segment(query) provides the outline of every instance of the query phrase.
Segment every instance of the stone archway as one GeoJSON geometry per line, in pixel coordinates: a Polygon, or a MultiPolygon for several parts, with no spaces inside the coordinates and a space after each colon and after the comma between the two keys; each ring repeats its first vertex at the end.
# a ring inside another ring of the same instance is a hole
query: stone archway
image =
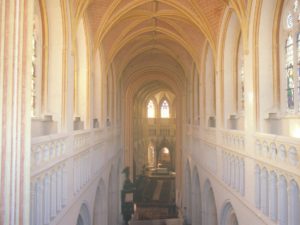
{"type": "Polygon", "coordinates": [[[118,204],[119,200],[119,183],[118,168],[116,167],[112,167],[110,172],[108,184],[108,199],[107,203],[108,213],[108,225],[113,224],[118,224],[119,212],[119,208],[118,204]]]}
{"type": "Polygon", "coordinates": [[[221,225],[237,225],[239,224],[237,218],[236,214],[230,202],[227,202],[223,208],[221,218],[221,225]]]}
{"type": "Polygon", "coordinates": [[[192,206],[193,210],[192,217],[192,224],[199,225],[203,224],[202,223],[202,213],[201,196],[200,181],[198,172],[196,167],[195,166],[193,173],[193,180],[192,199],[192,206]]]}
{"type": "Polygon", "coordinates": [[[218,225],[217,213],[217,209],[216,207],[214,193],[211,185],[209,180],[208,179],[205,183],[204,187],[203,198],[203,224],[206,225],[218,225]]]}
{"type": "Polygon", "coordinates": [[[94,207],[93,224],[96,225],[105,225],[106,223],[106,210],[105,212],[106,205],[106,201],[105,196],[106,196],[105,192],[106,190],[105,185],[103,180],[101,179],[97,188],[95,199],[94,207]]]}
{"type": "Polygon", "coordinates": [[[81,206],[79,214],[77,218],[77,220],[76,224],[79,225],[91,225],[91,220],[89,211],[87,206],[84,202],[81,206]]]}
{"type": "Polygon", "coordinates": [[[184,213],[185,221],[187,224],[191,224],[192,214],[192,187],[191,176],[190,165],[188,161],[187,162],[185,170],[185,174],[184,199],[184,213]]]}
{"type": "Polygon", "coordinates": [[[114,207],[113,200],[114,202],[113,191],[113,185],[114,187],[113,180],[113,166],[110,171],[108,183],[108,192],[107,207],[108,211],[107,214],[107,218],[108,224],[112,224],[114,216],[114,207]]]}

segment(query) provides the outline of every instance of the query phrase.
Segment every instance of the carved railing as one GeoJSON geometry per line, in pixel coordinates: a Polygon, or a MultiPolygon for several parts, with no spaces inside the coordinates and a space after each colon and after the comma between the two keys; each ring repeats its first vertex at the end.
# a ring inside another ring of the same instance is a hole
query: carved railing
{"type": "MultiPolygon", "coordinates": [[[[119,135],[120,129],[113,129],[111,128],[106,130],[96,129],[76,131],[68,135],[64,134],[51,135],[32,139],[31,152],[31,225],[49,224],[54,223],[60,213],[77,194],[81,193],[84,188],[93,181],[92,177],[97,175],[101,168],[100,163],[105,153],[106,157],[113,152],[107,150],[101,142],[111,141],[112,136],[119,135]],[[73,189],[73,193],[66,192],[73,189]]],[[[103,161],[102,165],[106,163],[103,161]]]]}
{"type": "Polygon", "coordinates": [[[56,165],[52,168],[31,178],[31,224],[37,225],[40,224],[49,224],[60,212],[67,204],[67,187],[66,178],[65,163],[61,163],[56,165]]]}
{"type": "Polygon", "coordinates": [[[234,130],[230,130],[222,129],[224,130],[220,130],[221,142],[222,146],[223,146],[231,150],[238,151],[244,151],[245,149],[245,135],[243,131],[234,130]]]}
{"type": "Polygon", "coordinates": [[[89,131],[84,130],[82,131],[76,131],[74,134],[74,140],[73,147],[75,151],[80,151],[83,149],[81,148],[86,148],[90,146],[93,140],[92,139],[92,135],[93,133],[89,131]]]}
{"type": "Polygon", "coordinates": [[[41,166],[45,165],[47,163],[52,162],[58,159],[63,155],[65,154],[66,150],[66,144],[67,136],[65,135],[49,135],[51,136],[36,138],[32,140],[31,155],[31,166],[35,168],[41,166]]]}
{"type": "Polygon", "coordinates": [[[299,160],[300,142],[298,138],[294,138],[274,135],[258,133],[256,133],[255,138],[255,155],[260,158],[267,161],[272,163],[276,163],[276,165],[281,165],[299,168],[299,160]]]}
{"type": "Polygon", "coordinates": [[[245,191],[245,163],[244,159],[241,155],[232,153],[233,152],[227,152],[223,150],[222,153],[222,178],[225,183],[232,188],[242,195],[244,195],[245,191]]]}

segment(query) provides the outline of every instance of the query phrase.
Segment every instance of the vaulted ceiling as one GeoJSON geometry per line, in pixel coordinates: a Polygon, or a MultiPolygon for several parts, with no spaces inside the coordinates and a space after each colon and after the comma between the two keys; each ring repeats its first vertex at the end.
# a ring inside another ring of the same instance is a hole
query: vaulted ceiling
{"type": "Polygon", "coordinates": [[[112,63],[114,66],[114,71],[118,80],[123,80],[129,82],[131,76],[137,73],[142,74],[153,72],[161,73],[174,78],[175,82],[182,83],[189,75],[193,73],[193,64],[199,62],[204,48],[208,45],[210,46],[214,55],[217,53],[217,47],[221,24],[226,7],[234,8],[241,22],[245,16],[248,0],[74,0],[75,17],[80,17],[80,15],[84,15],[88,23],[94,47],[102,50],[102,59],[108,71],[112,63]]]}
{"type": "Polygon", "coordinates": [[[136,56],[148,51],[159,50],[165,54],[169,55],[177,60],[179,64],[190,67],[188,62],[197,61],[199,57],[205,41],[208,40],[213,49],[215,47],[221,20],[226,5],[224,1],[220,0],[193,0],[133,0],[113,1],[93,0],[87,8],[87,12],[96,47],[102,45],[108,64],[115,60],[122,59],[121,65],[121,69],[126,66],[129,61],[136,56]]]}

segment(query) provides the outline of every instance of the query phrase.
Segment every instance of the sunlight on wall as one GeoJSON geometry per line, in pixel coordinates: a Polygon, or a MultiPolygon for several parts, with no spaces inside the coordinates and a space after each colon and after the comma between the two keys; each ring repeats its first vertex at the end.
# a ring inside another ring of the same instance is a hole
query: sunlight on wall
{"type": "Polygon", "coordinates": [[[300,125],[298,124],[291,124],[291,136],[296,138],[300,138],[300,125]]]}

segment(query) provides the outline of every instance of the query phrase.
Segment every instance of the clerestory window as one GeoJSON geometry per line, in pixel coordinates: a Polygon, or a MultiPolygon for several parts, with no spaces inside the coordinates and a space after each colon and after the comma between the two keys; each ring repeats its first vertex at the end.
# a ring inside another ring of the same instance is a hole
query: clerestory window
{"type": "Polygon", "coordinates": [[[287,7],[283,17],[282,25],[284,29],[284,55],[283,53],[284,61],[283,59],[284,67],[284,72],[282,77],[284,101],[284,107],[288,113],[299,113],[300,109],[300,27],[299,29],[300,21],[300,17],[299,0],[291,0],[287,3],[287,7]]]}
{"type": "Polygon", "coordinates": [[[170,116],[169,108],[169,104],[168,104],[167,100],[164,100],[161,105],[161,118],[169,118],[170,116]]]}
{"type": "Polygon", "coordinates": [[[147,107],[147,118],[155,118],[155,108],[154,104],[152,100],[149,100],[147,107]]]}

